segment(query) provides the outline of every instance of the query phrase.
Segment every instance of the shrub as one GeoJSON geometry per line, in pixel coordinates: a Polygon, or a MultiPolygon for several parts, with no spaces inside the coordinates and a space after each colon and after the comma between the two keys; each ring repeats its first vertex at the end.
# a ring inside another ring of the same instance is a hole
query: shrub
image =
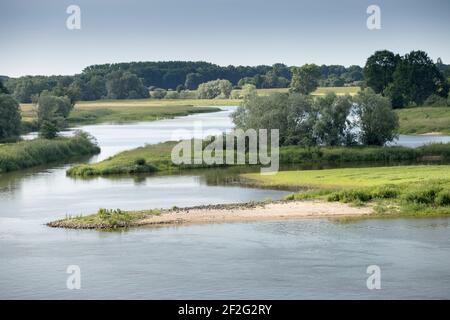
{"type": "Polygon", "coordinates": [[[167,91],[163,89],[157,88],[150,92],[151,97],[155,99],[162,99],[166,96],[167,92],[167,91]]]}
{"type": "Polygon", "coordinates": [[[385,185],[377,187],[372,191],[372,193],[371,194],[373,198],[380,199],[391,199],[396,198],[400,195],[400,191],[398,186],[390,185],[385,185]]]}
{"type": "Polygon", "coordinates": [[[175,91],[168,91],[165,96],[164,99],[179,99],[180,97],[180,96],[179,92],[175,91]]]}
{"type": "Polygon", "coordinates": [[[445,189],[447,190],[443,190],[438,193],[435,199],[435,204],[439,206],[449,206],[450,204],[450,189],[445,189]]]}
{"type": "Polygon", "coordinates": [[[218,80],[211,81],[204,83],[200,84],[197,91],[197,95],[199,99],[204,99],[225,98],[229,98],[232,90],[232,85],[230,81],[226,80],[222,80],[218,79],[218,80]]]}
{"type": "Polygon", "coordinates": [[[427,186],[425,187],[420,189],[414,190],[408,192],[404,195],[404,199],[407,203],[422,204],[433,204],[435,201],[436,196],[438,195],[442,188],[438,186],[427,186]]]}
{"type": "Polygon", "coordinates": [[[140,165],[141,166],[146,164],[146,160],[143,158],[139,158],[135,160],[135,164],[138,165],[140,165]]]}
{"type": "Polygon", "coordinates": [[[432,94],[425,100],[424,105],[429,106],[436,107],[440,107],[447,106],[447,100],[444,98],[436,94],[432,94]]]}

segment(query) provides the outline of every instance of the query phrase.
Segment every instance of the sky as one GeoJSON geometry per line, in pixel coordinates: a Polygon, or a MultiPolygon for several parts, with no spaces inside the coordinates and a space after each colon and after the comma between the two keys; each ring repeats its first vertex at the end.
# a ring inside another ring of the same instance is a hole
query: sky
{"type": "Polygon", "coordinates": [[[440,56],[444,63],[450,63],[450,0],[416,1],[412,0],[245,0],[87,0],[0,0],[0,74],[14,77],[25,75],[77,74],[87,66],[97,64],[136,61],[157,61],[178,60],[205,61],[223,65],[254,65],[280,63],[291,65],[301,65],[306,63],[351,65],[356,64],[363,66],[367,58],[376,50],[387,49],[402,54],[419,49],[427,52],[434,61],[440,56]],[[69,5],[79,5],[81,12],[81,29],[71,30],[66,27],[66,21],[69,15],[66,10],[69,5]],[[381,30],[369,30],[366,23],[368,16],[367,7],[374,4],[379,6],[381,13],[381,30]]]}

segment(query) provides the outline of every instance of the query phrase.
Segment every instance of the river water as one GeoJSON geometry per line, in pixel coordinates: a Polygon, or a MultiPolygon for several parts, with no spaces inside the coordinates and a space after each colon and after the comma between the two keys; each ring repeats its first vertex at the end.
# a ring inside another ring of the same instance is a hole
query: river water
{"type": "MultiPolygon", "coordinates": [[[[94,212],[100,207],[128,209],[197,205],[202,204],[244,202],[252,200],[279,199],[288,193],[283,191],[245,188],[227,181],[228,170],[194,171],[174,176],[152,176],[80,179],[66,178],[65,171],[70,164],[0,175],[0,299],[86,298],[187,299],[263,298],[284,299],[317,298],[360,298],[364,299],[417,298],[450,298],[450,232],[449,219],[371,220],[344,224],[325,220],[308,220],[198,225],[157,228],[142,228],[116,232],[101,232],[89,230],[68,230],[47,228],[43,223],[72,214],[85,214],[94,212]],[[381,271],[381,290],[368,290],[366,283],[368,265],[378,265],[381,271]],[[68,265],[78,265],[81,271],[81,290],[69,290],[66,286],[68,265]]],[[[99,161],[123,150],[172,139],[175,130],[184,128],[183,137],[189,136],[194,124],[202,123],[203,129],[229,130],[232,126],[229,116],[232,109],[225,107],[223,112],[187,116],[169,120],[133,124],[85,126],[81,128],[96,137],[102,149],[101,154],[85,161],[99,161]]],[[[423,138],[406,137],[411,146],[423,143],[423,138]]]]}

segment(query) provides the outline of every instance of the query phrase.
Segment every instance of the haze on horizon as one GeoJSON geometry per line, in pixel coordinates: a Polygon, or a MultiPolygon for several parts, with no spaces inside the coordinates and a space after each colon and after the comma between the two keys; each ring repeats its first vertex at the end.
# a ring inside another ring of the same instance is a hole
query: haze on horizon
{"type": "Polygon", "coordinates": [[[269,65],[280,62],[289,65],[301,65],[305,63],[350,65],[355,64],[363,66],[367,57],[377,50],[386,49],[402,54],[415,50],[425,50],[435,62],[440,56],[444,63],[450,63],[450,44],[448,40],[450,4],[448,0],[413,1],[403,0],[343,0],[338,2],[329,0],[281,0],[266,2],[251,0],[196,0],[189,1],[174,0],[130,1],[109,0],[46,0],[31,2],[24,0],[8,1],[0,0],[0,38],[2,42],[0,53],[0,74],[9,76],[65,74],[69,75],[79,73],[88,65],[136,61],[164,61],[171,60],[194,61],[205,61],[221,65],[269,65]],[[66,7],[76,3],[81,9],[81,30],[70,30],[66,28],[66,7]],[[369,30],[366,25],[368,6],[374,4],[381,7],[381,30],[369,30]]]}

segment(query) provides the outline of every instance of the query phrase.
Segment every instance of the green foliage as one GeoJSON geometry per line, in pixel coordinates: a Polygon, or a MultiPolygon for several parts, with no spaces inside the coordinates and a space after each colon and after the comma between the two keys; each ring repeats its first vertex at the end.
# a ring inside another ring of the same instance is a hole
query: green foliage
{"type": "Polygon", "coordinates": [[[318,114],[313,127],[313,136],[317,143],[321,145],[329,146],[350,145],[354,144],[354,135],[351,131],[352,129],[352,125],[348,118],[352,105],[352,101],[350,96],[339,97],[333,93],[329,93],[322,97],[318,97],[314,102],[315,108],[318,114]]]}
{"type": "Polygon", "coordinates": [[[9,94],[9,92],[7,88],[5,87],[4,86],[2,81],[1,80],[0,78],[0,94],[9,94]]]}
{"type": "Polygon", "coordinates": [[[237,128],[245,130],[250,129],[265,129],[269,130],[274,129],[279,129],[280,145],[287,145],[295,144],[308,145],[312,145],[312,129],[314,124],[315,116],[313,105],[313,97],[299,94],[274,93],[267,96],[261,96],[255,95],[247,97],[242,104],[232,115],[233,121],[237,128]]]}
{"type": "Polygon", "coordinates": [[[179,99],[180,97],[180,93],[176,91],[168,91],[165,96],[164,98],[167,99],[179,99]]]}
{"type": "Polygon", "coordinates": [[[445,99],[445,98],[440,96],[436,94],[432,94],[424,101],[424,105],[426,106],[437,107],[441,107],[450,106],[448,103],[450,100],[445,99]]]}
{"type": "Polygon", "coordinates": [[[20,134],[21,126],[21,120],[20,109],[19,105],[15,99],[11,95],[7,94],[0,93],[0,141],[18,136],[20,134]]]}
{"type": "Polygon", "coordinates": [[[39,130],[39,134],[41,138],[46,139],[53,139],[57,137],[58,136],[59,128],[53,123],[49,121],[45,120],[43,120],[40,126],[39,130]]]}
{"type": "Polygon", "coordinates": [[[381,93],[389,97],[394,108],[400,108],[411,104],[420,105],[429,97],[434,94],[446,99],[448,95],[449,88],[449,84],[440,70],[438,64],[434,64],[425,52],[421,51],[413,51],[401,57],[388,51],[378,51],[367,60],[364,72],[366,85],[370,87],[377,93],[381,93]]]}
{"type": "Polygon", "coordinates": [[[151,97],[155,99],[162,99],[166,96],[167,92],[166,90],[160,88],[156,88],[150,92],[151,97]]]}
{"type": "Polygon", "coordinates": [[[199,99],[202,99],[229,98],[232,90],[232,86],[231,81],[218,79],[218,80],[211,81],[204,83],[200,84],[197,91],[197,95],[199,99]]]}
{"type": "Polygon", "coordinates": [[[357,126],[361,129],[360,140],[364,145],[384,145],[386,142],[391,141],[396,138],[399,125],[398,115],[392,110],[390,102],[387,98],[381,96],[374,93],[374,91],[369,88],[363,91],[360,91],[354,100],[356,104],[357,126]]]}
{"type": "Polygon", "coordinates": [[[128,71],[115,71],[108,74],[106,82],[107,97],[111,99],[129,99],[148,98],[149,94],[147,88],[143,84],[141,79],[140,79],[134,74],[128,71]]]}
{"type": "Polygon", "coordinates": [[[60,97],[52,95],[49,91],[43,91],[39,97],[37,102],[38,108],[37,117],[38,115],[38,123],[40,127],[40,131],[44,138],[52,138],[56,136],[59,131],[66,125],[66,119],[69,115],[72,109],[73,109],[73,105],[68,97],[60,97]]]}
{"type": "Polygon", "coordinates": [[[391,107],[388,99],[375,94],[372,90],[368,89],[357,94],[355,108],[356,120],[351,120],[350,115],[352,108],[352,99],[348,96],[340,97],[334,94],[330,93],[322,97],[313,98],[302,94],[295,94],[276,93],[265,96],[252,95],[245,98],[241,106],[231,115],[237,128],[245,130],[250,129],[278,129],[281,145],[327,146],[352,145],[357,140],[366,145],[382,145],[395,138],[398,127],[398,117],[391,107]],[[352,129],[356,126],[360,127],[360,132],[356,132],[352,129]]]}
{"type": "Polygon", "coordinates": [[[68,138],[59,138],[51,140],[41,139],[32,140],[0,145],[0,172],[7,172],[50,163],[51,162],[68,160],[72,158],[87,155],[97,154],[100,150],[95,143],[92,137],[85,133],[77,132],[74,137],[68,138]]]}
{"type": "Polygon", "coordinates": [[[366,85],[371,88],[377,93],[383,93],[384,91],[393,80],[393,75],[400,60],[400,56],[386,50],[381,51],[376,51],[373,55],[368,58],[363,72],[366,85]]]}
{"type": "Polygon", "coordinates": [[[292,79],[290,85],[290,92],[299,93],[307,95],[311,93],[316,90],[319,85],[319,81],[321,76],[320,70],[318,66],[314,64],[306,64],[301,67],[293,67],[291,71],[292,73],[292,79]]]}

